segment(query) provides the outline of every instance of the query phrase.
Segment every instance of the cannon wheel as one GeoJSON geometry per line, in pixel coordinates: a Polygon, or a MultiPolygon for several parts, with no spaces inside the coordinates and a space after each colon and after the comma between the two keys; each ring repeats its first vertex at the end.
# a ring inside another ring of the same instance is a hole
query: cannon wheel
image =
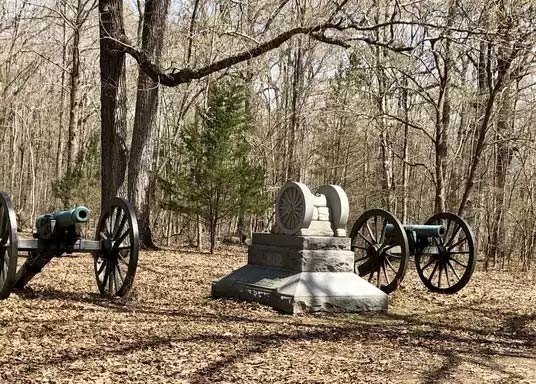
{"type": "Polygon", "coordinates": [[[462,289],[469,281],[474,271],[476,260],[476,244],[474,235],[468,224],[460,217],[452,213],[444,212],[430,217],[425,224],[444,225],[447,229],[445,237],[431,237],[431,245],[435,248],[436,246],[439,252],[427,253],[425,248],[421,251],[416,253],[415,260],[417,271],[420,278],[426,287],[433,292],[450,294],[455,293],[462,289]]]}
{"type": "Polygon", "coordinates": [[[406,233],[398,219],[388,211],[377,209],[367,211],[360,216],[354,224],[350,235],[351,239],[351,248],[354,253],[354,271],[362,277],[367,278],[369,282],[374,284],[386,293],[390,293],[397,289],[404,277],[408,265],[409,247],[406,233]],[[387,236],[386,230],[387,224],[393,224],[393,232],[387,236]]]}
{"type": "Polygon", "coordinates": [[[107,206],[101,215],[97,229],[96,238],[101,241],[101,250],[94,254],[94,266],[98,288],[102,295],[121,296],[127,294],[132,287],[137,267],[139,246],[139,236],[137,220],[132,207],[126,200],[119,198],[114,198],[107,206]]]}
{"type": "Polygon", "coordinates": [[[17,264],[18,250],[18,236],[17,232],[16,215],[10,198],[6,192],[0,192],[0,299],[5,299],[9,297],[12,288],[15,281],[17,264]]]}

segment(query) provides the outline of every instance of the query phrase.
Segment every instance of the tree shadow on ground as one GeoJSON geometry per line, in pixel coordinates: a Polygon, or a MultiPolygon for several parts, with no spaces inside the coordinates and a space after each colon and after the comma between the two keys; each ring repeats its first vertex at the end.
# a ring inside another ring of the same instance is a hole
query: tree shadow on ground
{"type": "MultiPolygon", "coordinates": [[[[98,306],[117,313],[135,312],[139,317],[131,319],[125,317],[124,322],[144,322],[150,319],[165,318],[174,323],[191,322],[213,323],[224,327],[221,332],[208,332],[185,336],[174,334],[163,336],[144,335],[111,347],[98,346],[80,351],[68,348],[62,351],[55,351],[53,356],[32,356],[15,364],[22,365],[24,370],[32,372],[46,366],[58,366],[63,367],[76,361],[111,356],[120,356],[139,351],[157,348],[168,348],[173,344],[217,343],[222,350],[229,351],[224,357],[207,360],[206,364],[187,377],[192,383],[205,383],[217,381],[228,368],[255,355],[260,355],[288,344],[298,344],[303,341],[318,340],[345,343],[366,343],[387,342],[402,350],[418,348],[441,358],[441,365],[433,364],[423,369],[422,378],[424,383],[446,382],[465,364],[480,365],[505,376],[513,382],[522,379],[520,375],[497,363],[496,358],[535,358],[536,337],[529,327],[536,319],[536,314],[516,314],[512,312],[476,307],[479,302],[445,306],[433,312],[409,314],[385,313],[381,314],[333,315],[312,316],[316,322],[305,323],[303,317],[271,314],[271,318],[260,318],[257,314],[238,316],[229,312],[211,313],[201,306],[198,310],[184,310],[139,303],[126,304],[119,299],[103,297],[96,293],[62,291],[51,288],[41,290],[21,290],[16,293],[26,300],[56,300],[68,303],[76,310],[85,310],[80,304],[98,306]],[[464,310],[476,320],[467,324],[450,324],[432,317],[445,313],[464,310]],[[241,335],[227,335],[223,329],[244,324],[263,324],[262,333],[257,329],[241,335]],[[500,322],[490,326],[477,322],[479,318],[501,318],[500,322]]],[[[76,319],[66,319],[65,322],[76,322],[76,319]]],[[[25,321],[45,322],[39,319],[25,321]]],[[[237,307],[241,306],[241,302],[235,302],[237,307]]]]}
{"type": "MultiPolygon", "coordinates": [[[[277,350],[286,344],[297,344],[304,341],[321,340],[344,343],[356,342],[371,343],[386,339],[402,346],[405,342],[400,337],[402,328],[398,325],[383,325],[371,328],[371,324],[358,322],[349,327],[310,327],[310,329],[299,329],[288,332],[270,332],[262,334],[232,335],[217,333],[202,333],[186,337],[178,337],[173,335],[145,337],[128,341],[110,348],[97,347],[93,349],[79,351],[67,350],[55,352],[53,357],[37,356],[26,359],[23,363],[28,371],[35,372],[44,367],[57,366],[67,366],[73,362],[96,358],[102,359],[111,356],[123,356],[141,350],[170,347],[174,344],[218,343],[228,353],[222,358],[207,361],[206,365],[198,369],[188,376],[188,380],[193,383],[210,383],[220,380],[228,368],[255,355],[265,354],[270,349],[277,350]]],[[[518,374],[510,371],[493,362],[494,357],[500,356],[533,357],[525,352],[512,350],[512,345],[501,345],[500,340],[494,349],[487,348],[482,339],[468,341],[461,337],[449,336],[437,340],[438,332],[412,329],[404,336],[420,340],[421,347],[436,355],[442,356],[445,360],[439,368],[431,367],[424,375],[424,383],[436,383],[442,380],[446,380],[461,363],[469,361],[479,365],[486,365],[494,371],[499,372],[514,380],[520,378],[518,374]],[[503,352],[499,351],[505,348],[509,349],[503,352]],[[480,356],[475,358],[468,356],[480,356]]]]}

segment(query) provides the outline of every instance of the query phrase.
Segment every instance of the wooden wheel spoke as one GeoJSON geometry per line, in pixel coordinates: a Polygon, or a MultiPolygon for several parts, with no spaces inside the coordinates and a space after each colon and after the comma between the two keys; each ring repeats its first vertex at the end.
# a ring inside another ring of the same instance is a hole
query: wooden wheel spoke
{"type": "Polygon", "coordinates": [[[110,215],[111,214],[107,213],[103,220],[104,220],[104,231],[107,237],[109,238],[112,236],[111,219],[110,215]]]}
{"type": "Polygon", "coordinates": [[[448,248],[449,252],[457,246],[462,243],[466,241],[467,241],[467,237],[464,237],[464,238],[460,240],[454,244],[452,245],[448,248]]]}
{"type": "Polygon", "coordinates": [[[467,268],[469,266],[462,263],[454,258],[451,257],[450,260],[454,261],[457,264],[463,267],[463,268],[467,268]]]}
{"type": "Polygon", "coordinates": [[[118,254],[118,260],[128,267],[129,266],[129,262],[127,262],[124,256],[120,254],[118,254]]]}
{"type": "MultiPolygon", "coordinates": [[[[448,235],[449,231],[452,221],[450,218],[448,219],[447,220],[447,224],[445,234],[445,238],[448,235]]],[[[438,220],[437,224],[441,225],[441,220],[438,220]]],[[[444,242],[443,238],[441,238],[441,241],[444,242]]]]}
{"type": "Polygon", "coordinates": [[[454,240],[461,228],[461,226],[457,224],[455,225],[457,225],[454,231],[453,232],[452,236],[450,238],[445,244],[446,247],[449,247],[449,244],[454,240]]]}
{"type": "Polygon", "coordinates": [[[124,277],[120,269],[119,263],[118,265],[117,263],[116,266],[117,272],[121,281],[121,285],[125,284],[124,283],[124,277]]]}
{"type": "Polygon", "coordinates": [[[456,277],[458,281],[461,280],[461,279],[457,272],[450,262],[450,260],[453,260],[449,258],[447,261],[447,264],[456,277]]]}
{"type": "Polygon", "coordinates": [[[436,273],[438,267],[438,263],[436,263],[432,271],[427,280],[431,283],[432,279],[435,274],[435,271],[436,273]]]}
{"type": "Polygon", "coordinates": [[[376,283],[378,288],[380,288],[380,275],[381,265],[379,265],[377,271],[376,270],[377,276],[377,281],[376,283]]]}
{"type": "Polygon", "coordinates": [[[391,268],[396,275],[397,271],[393,266],[387,257],[386,259],[385,257],[385,261],[387,265],[387,266],[391,268]]]}
{"type": "Polygon", "coordinates": [[[116,206],[115,205],[112,209],[110,216],[110,220],[112,220],[112,218],[114,218],[113,222],[114,222],[112,227],[111,228],[112,232],[113,232],[117,229],[122,216],[120,208],[116,206]]]}
{"type": "Polygon", "coordinates": [[[380,236],[380,242],[382,245],[385,240],[385,237],[387,225],[387,220],[384,219],[382,229],[380,236]]]}
{"type": "Polygon", "coordinates": [[[359,231],[357,231],[357,234],[370,245],[372,246],[374,244],[369,240],[359,231]]]}
{"type": "Polygon", "coordinates": [[[390,284],[391,282],[388,276],[386,268],[386,260],[388,259],[384,259],[382,267],[384,274],[385,279],[387,282],[387,284],[390,284]]]}
{"type": "Polygon", "coordinates": [[[434,260],[435,259],[431,258],[430,259],[427,264],[423,267],[422,266],[421,271],[425,272],[423,271],[425,270],[430,266],[433,264],[434,260]]]}
{"type": "Polygon", "coordinates": [[[370,227],[368,223],[368,221],[366,223],[365,222],[366,228],[371,238],[372,242],[376,243],[376,239],[373,235],[370,227]]]}
{"type": "Polygon", "coordinates": [[[103,264],[104,266],[104,274],[102,282],[103,286],[106,287],[108,280],[109,276],[110,268],[108,268],[108,264],[109,264],[108,260],[104,260],[103,264]]]}
{"type": "Polygon", "coordinates": [[[448,270],[446,264],[445,264],[443,268],[447,282],[448,287],[450,288],[451,287],[450,278],[449,280],[448,270]]]}
{"type": "Polygon", "coordinates": [[[108,292],[111,294],[113,294],[113,286],[114,282],[112,276],[112,271],[110,267],[110,272],[108,278],[108,292]]]}
{"type": "Polygon", "coordinates": [[[98,276],[100,276],[100,275],[106,266],[106,262],[104,259],[101,264],[98,268],[97,273],[98,276]]]}
{"type": "Polygon", "coordinates": [[[400,246],[397,244],[385,244],[381,243],[380,249],[377,251],[382,252],[385,254],[388,254],[388,251],[392,249],[397,246],[400,246]]]}
{"type": "Polygon", "coordinates": [[[362,261],[368,259],[368,256],[365,256],[361,258],[355,260],[354,263],[356,263],[360,261],[362,261]]]}
{"type": "Polygon", "coordinates": [[[118,265],[115,261],[113,264],[113,277],[115,289],[114,294],[120,289],[120,285],[118,283],[118,279],[117,274],[119,273],[118,270],[118,265]]]}
{"type": "Polygon", "coordinates": [[[123,242],[129,234],[130,232],[130,228],[129,228],[115,241],[114,246],[115,249],[119,248],[123,242]]]}
{"type": "MultiPolygon", "coordinates": [[[[127,215],[125,214],[121,215],[123,216],[119,226],[114,226],[112,235],[112,239],[115,239],[118,235],[118,234],[122,233],[124,228],[127,221],[127,215]]],[[[122,212],[121,210],[118,214],[118,217],[122,212]]]]}
{"type": "Polygon", "coordinates": [[[378,228],[377,224],[378,220],[378,216],[374,216],[374,231],[375,239],[379,239],[378,232],[378,228]]]}
{"type": "Polygon", "coordinates": [[[381,248],[381,251],[385,252],[386,254],[387,252],[387,251],[397,246],[399,244],[387,244],[385,247],[381,248]]]}

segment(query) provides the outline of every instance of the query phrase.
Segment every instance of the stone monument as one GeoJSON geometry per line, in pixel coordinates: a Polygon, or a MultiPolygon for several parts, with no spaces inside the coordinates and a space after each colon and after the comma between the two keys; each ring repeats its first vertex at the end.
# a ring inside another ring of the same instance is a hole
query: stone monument
{"type": "Polygon", "coordinates": [[[387,310],[388,296],[353,272],[354,254],[350,249],[352,240],[346,236],[346,225],[349,213],[349,206],[346,194],[340,186],[332,185],[321,186],[314,196],[306,185],[296,182],[287,182],[279,192],[275,207],[275,223],[270,233],[254,233],[248,251],[248,264],[217,280],[212,283],[212,297],[234,298],[262,303],[286,313],[295,313],[325,311],[330,312],[349,312],[387,310]]]}

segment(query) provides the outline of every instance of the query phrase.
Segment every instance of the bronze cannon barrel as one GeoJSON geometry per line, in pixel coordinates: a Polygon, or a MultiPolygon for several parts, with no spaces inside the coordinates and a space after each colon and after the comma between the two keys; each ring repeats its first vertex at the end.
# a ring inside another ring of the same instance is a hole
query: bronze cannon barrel
{"type": "MultiPolygon", "coordinates": [[[[417,236],[426,237],[442,237],[446,235],[447,229],[444,225],[403,225],[404,230],[407,232],[414,232],[417,236]]],[[[387,224],[386,229],[386,234],[391,234],[394,228],[392,224],[387,224]]]]}

